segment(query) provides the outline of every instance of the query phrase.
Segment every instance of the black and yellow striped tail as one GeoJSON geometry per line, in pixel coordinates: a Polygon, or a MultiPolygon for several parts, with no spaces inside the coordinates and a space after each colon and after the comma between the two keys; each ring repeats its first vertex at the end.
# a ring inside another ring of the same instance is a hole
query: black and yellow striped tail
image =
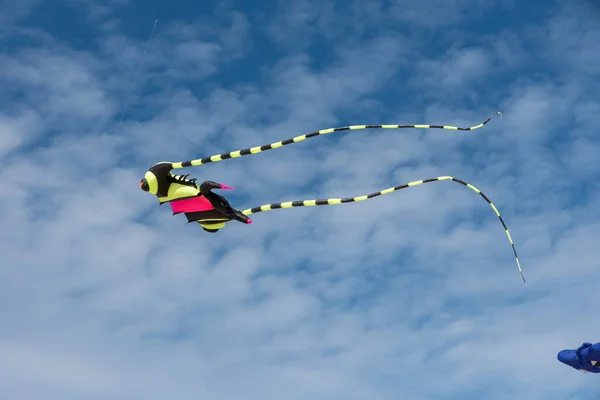
{"type": "Polygon", "coordinates": [[[255,154],[285,146],[291,144],[300,142],[310,138],[325,135],[333,132],[372,129],[405,129],[409,128],[420,129],[439,129],[467,131],[479,129],[485,125],[496,115],[502,116],[501,112],[497,112],[486,120],[479,124],[471,127],[459,127],[444,125],[358,125],[325,129],[321,130],[273,143],[235,151],[183,162],[173,163],[171,168],[176,169],[202,165],[210,163],[243,156],[255,154]]]}
{"type": "Polygon", "coordinates": [[[243,214],[248,215],[271,210],[299,207],[319,206],[328,205],[336,205],[364,201],[375,197],[392,193],[405,188],[416,186],[426,183],[449,180],[459,183],[471,189],[480,195],[490,206],[493,209],[503,226],[507,237],[511,245],[519,272],[524,283],[527,284],[520,263],[514,243],[506,225],[498,210],[485,194],[471,184],[454,177],[448,176],[439,177],[421,180],[383,190],[378,192],[356,197],[307,200],[291,201],[279,203],[275,203],[263,205],[247,209],[242,211],[243,214]]]}

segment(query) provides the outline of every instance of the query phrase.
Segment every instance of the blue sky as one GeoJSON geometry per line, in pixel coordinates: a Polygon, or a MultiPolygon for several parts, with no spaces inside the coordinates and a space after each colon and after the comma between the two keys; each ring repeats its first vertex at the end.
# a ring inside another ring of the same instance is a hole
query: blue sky
{"type": "Polygon", "coordinates": [[[440,0],[341,1],[185,2],[67,0],[63,1],[9,0],[0,16],[0,223],[3,228],[0,243],[0,399],[163,399],[167,398],[236,399],[597,399],[600,380],[557,363],[557,351],[600,340],[596,313],[600,224],[599,140],[595,120],[600,111],[600,9],[591,2],[440,0]],[[355,205],[277,211],[256,215],[251,226],[234,223],[212,236],[161,206],[137,186],[147,167],[161,160],[179,161],[262,144],[325,128],[355,124],[420,123],[473,126],[499,110],[505,115],[475,132],[389,130],[340,133],[253,156],[190,169],[192,176],[235,186],[230,201],[239,208],[287,200],[358,195],[429,177],[452,175],[476,185],[496,204],[512,232],[529,285],[522,285],[503,231],[490,208],[473,192],[449,182],[425,185],[355,205]],[[136,75],[155,18],[160,20],[140,74],[136,75]],[[135,78],[137,83],[122,124],[118,123],[135,78]]]}

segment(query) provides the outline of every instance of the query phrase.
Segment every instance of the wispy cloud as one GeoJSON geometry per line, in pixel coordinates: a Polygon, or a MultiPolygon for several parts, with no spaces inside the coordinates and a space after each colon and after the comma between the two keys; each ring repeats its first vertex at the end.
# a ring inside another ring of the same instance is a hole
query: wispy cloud
{"type": "Polygon", "coordinates": [[[3,25],[6,24],[12,24],[20,22],[22,19],[26,18],[39,3],[38,0],[7,0],[3,2],[3,11],[0,16],[0,21],[3,25]]]}
{"type": "Polygon", "coordinates": [[[0,398],[41,399],[52,393],[64,399],[199,397],[210,399],[249,398],[410,399],[594,399],[600,390],[597,378],[567,369],[556,361],[556,351],[598,339],[593,315],[588,310],[596,295],[595,238],[600,233],[594,123],[598,110],[595,23],[586,5],[545,5],[545,13],[527,21],[531,5],[474,1],[434,2],[365,1],[309,3],[301,0],[245,9],[226,2],[208,13],[195,12],[194,5],[162,18],[140,73],[136,75],[154,19],[125,19],[135,3],[70,1],[94,24],[63,26],[61,33],[36,25],[36,8],[23,9],[5,25],[0,60],[0,157],[3,167],[0,177],[0,355],[0,398]],[[161,160],[177,161],[269,142],[328,127],[368,123],[425,123],[473,126],[499,109],[505,116],[474,132],[400,130],[341,132],[281,149],[189,170],[192,175],[236,186],[230,199],[237,208],[303,198],[353,196],[427,177],[454,175],[473,183],[493,201],[509,225],[530,285],[521,285],[508,241],[492,210],[475,193],[452,182],[432,183],[359,204],[266,212],[255,217],[251,227],[233,223],[217,235],[206,235],[137,188],[145,168],[161,160]],[[137,82],[124,120],[118,123],[135,77],[137,82]],[[85,49],[74,39],[85,34],[94,39],[85,49]]]}

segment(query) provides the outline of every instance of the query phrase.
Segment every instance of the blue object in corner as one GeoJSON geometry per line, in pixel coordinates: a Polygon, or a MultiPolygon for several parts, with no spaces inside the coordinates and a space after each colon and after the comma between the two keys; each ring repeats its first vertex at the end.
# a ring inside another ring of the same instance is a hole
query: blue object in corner
{"type": "Polygon", "coordinates": [[[557,357],[559,361],[576,369],[582,372],[595,373],[600,373],[600,342],[593,344],[585,342],[577,350],[563,350],[558,353],[557,357]]]}

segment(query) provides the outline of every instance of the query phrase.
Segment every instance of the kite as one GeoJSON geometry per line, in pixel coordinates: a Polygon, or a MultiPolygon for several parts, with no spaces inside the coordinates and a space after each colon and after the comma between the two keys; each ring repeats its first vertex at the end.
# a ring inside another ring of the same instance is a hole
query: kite
{"type": "Polygon", "coordinates": [[[207,232],[216,233],[225,226],[227,222],[234,220],[246,224],[252,224],[249,215],[271,210],[300,207],[343,204],[362,201],[425,183],[448,180],[460,183],[478,193],[493,209],[503,226],[512,248],[519,272],[525,285],[526,282],[513,241],[506,225],[493,203],[478,189],[465,181],[449,176],[426,179],[386,189],[378,192],[356,197],[290,201],[263,205],[242,210],[234,209],[225,198],[213,192],[213,190],[233,190],[230,186],[207,180],[198,186],[196,178],[188,179],[189,175],[174,175],[171,170],[195,166],[258,153],[302,141],[306,139],[338,131],[380,128],[396,129],[407,128],[466,130],[474,130],[482,127],[491,120],[492,116],[477,126],[465,128],[441,125],[361,125],[326,129],[270,144],[183,162],[160,162],[152,166],[145,174],[140,183],[141,190],[157,196],[160,205],[170,203],[174,215],[182,213],[187,217],[188,223],[197,222],[207,232]]]}
{"type": "Polygon", "coordinates": [[[587,373],[600,373],[600,342],[594,344],[585,342],[580,347],[575,350],[563,350],[558,353],[557,358],[559,361],[579,371],[587,373]]]}
{"type": "Polygon", "coordinates": [[[479,129],[484,126],[497,114],[502,118],[502,113],[497,112],[478,125],[466,128],[442,125],[358,125],[325,129],[273,143],[183,162],[160,162],[152,166],[145,174],[139,185],[145,191],[157,196],[160,204],[170,203],[175,214],[184,212],[189,222],[196,221],[208,232],[216,232],[224,226],[226,222],[233,220],[248,224],[253,222],[238,210],[233,209],[229,202],[223,197],[211,191],[215,189],[232,189],[229,187],[209,180],[198,186],[195,179],[187,180],[188,175],[175,175],[171,173],[172,170],[195,166],[263,152],[334,132],[368,129],[402,129],[406,128],[460,130],[467,131],[479,129]]]}
{"type": "Polygon", "coordinates": [[[139,184],[141,189],[157,196],[160,204],[170,203],[173,214],[184,213],[190,222],[198,222],[205,231],[214,233],[225,226],[226,222],[234,220],[247,224],[252,222],[249,218],[238,210],[234,209],[224,197],[211,191],[215,189],[234,190],[231,187],[211,181],[206,181],[199,185],[195,183],[197,179],[187,179],[188,175],[183,176],[171,174],[172,164],[167,162],[162,162],[151,167],[139,184]]]}

